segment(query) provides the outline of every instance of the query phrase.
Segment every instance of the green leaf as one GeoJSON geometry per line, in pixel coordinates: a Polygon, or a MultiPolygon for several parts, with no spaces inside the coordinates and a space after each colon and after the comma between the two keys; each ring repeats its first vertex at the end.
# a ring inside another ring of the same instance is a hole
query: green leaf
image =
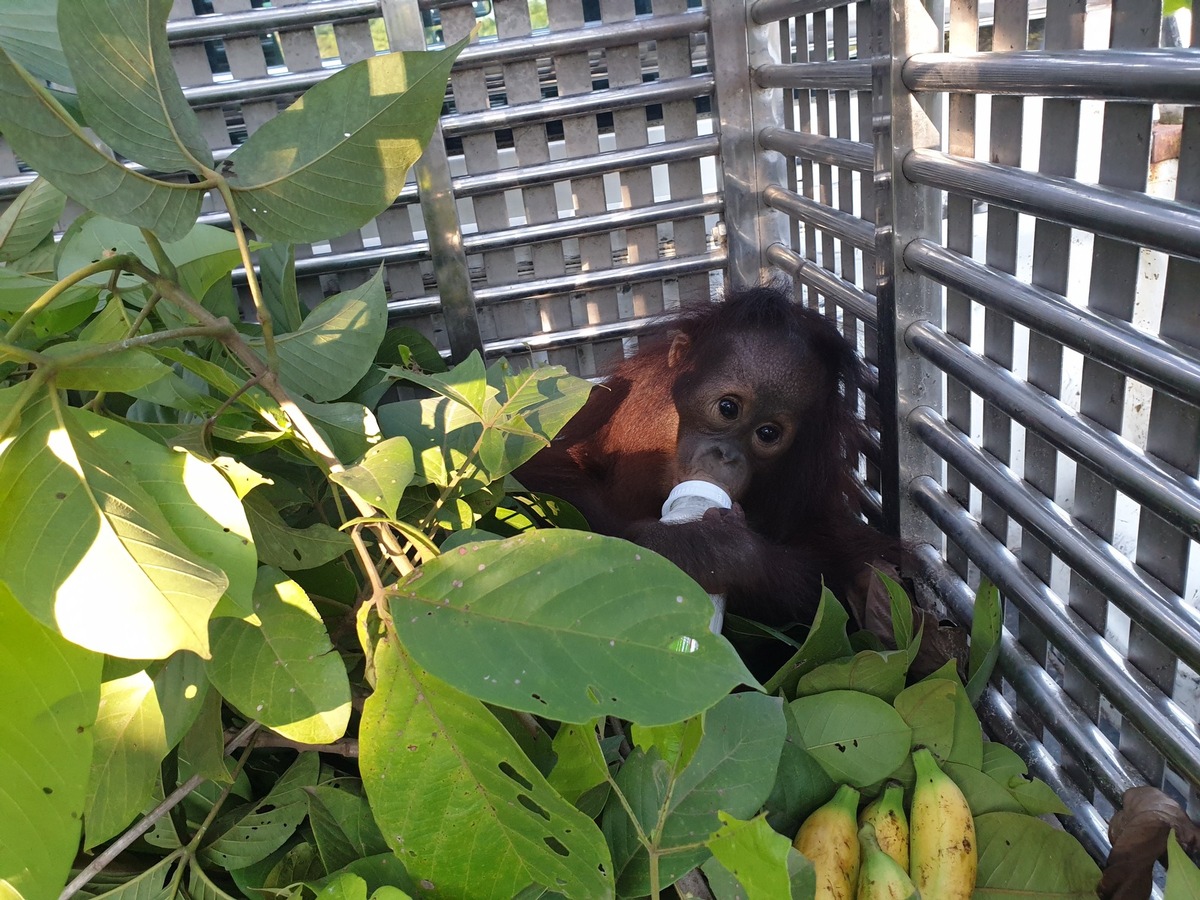
{"type": "MultiPolygon", "coordinates": [[[[377,415],[381,432],[388,437],[398,436],[406,438],[413,448],[415,468],[414,483],[448,487],[456,473],[461,477],[463,468],[472,460],[475,447],[483,434],[483,426],[478,417],[467,407],[444,397],[387,404],[378,408],[377,415]]],[[[475,478],[476,489],[484,483],[475,478]]]]}
{"type": "Polygon", "coordinates": [[[330,478],[345,488],[361,500],[375,507],[388,516],[395,515],[404,491],[410,483],[415,473],[412,446],[403,438],[390,438],[372,447],[358,465],[331,474],[330,478]]]}
{"type": "Polygon", "coordinates": [[[321,770],[318,753],[305,752],[300,754],[267,795],[251,805],[219,818],[214,826],[216,834],[201,851],[200,858],[226,869],[242,868],[264,859],[284,845],[308,813],[308,789],[316,785],[321,770]]]}
{"type": "MultiPolygon", "coordinates": [[[[387,309],[382,266],[371,279],[358,287],[326,299],[311,312],[295,332],[276,335],[275,342],[280,364],[280,378],[286,387],[304,394],[319,402],[336,400],[351,390],[373,365],[373,358],[386,330],[387,309]]],[[[246,341],[254,348],[264,347],[261,337],[246,341]]]]}
{"type": "Polygon", "coordinates": [[[321,857],[327,871],[334,872],[361,858],[389,852],[387,845],[374,819],[368,802],[362,791],[362,783],[356,779],[345,778],[333,780],[309,789],[309,818],[321,857]]]}
{"type": "Polygon", "coordinates": [[[695,716],[680,722],[657,726],[643,726],[635,724],[632,728],[632,738],[634,746],[646,752],[652,749],[656,750],[660,758],[666,762],[671,772],[678,772],[688,765],[693,757],[704,732],[703,716],[695,716]]]}
{"type": "Polygon", "coordinates": [[[978,850],[978,871],[972,900],[999,900],[1021,894],[1060,900],[1093,900],[1101,871],[1080,843],[1069,834],[1035,818],[1017,813],[997,812],[977,817],[975,821],[978,850]]]}
{"type": "Polygon", "coordinates": [[[275,243],[261,249],[258,254],[260,272],[259,279],[265,305],[270,312],[276,333],[294,332],[300,328],[303,318],[295,276],[295,246],[287,243],[275,243]]]}
{"type": "MultiPolygon", "coordinates": [[[[7,266],[0,268],[0,312],[22,313],[43,294],[55,286],[57,281],[21,272],[7,266]]],[[[98,301],[99,288],[85,283],[68,288],[60,294],[47,306],[45,310],[55,310],[89,303],[88,313],[95,308],[98,301]]]]}
{"type": "Polygon", "coordinates": [[[971,635],[968,671],[967,694],[973,704],[981,697],[999,656],[1002,631],[1002,607],[998,588],[983,576],[975,599],[971,635]]]}
{"type": "Polygon", "coordinates": [[[852,691],[831,691],[795,700],[790,705],[797,722],[803,748],[812,754],[835,782],[861,788],[886,778],[909,756],[912,731],[893,707],[876,697],[852,691]]]}
{"type": "Polygon", "coordinates": [[[447,398],[467,408],[481,421],[485,416],[485,403],[490,395],[494,395],[498,389],[489,385],[481,356],[478,351],[473,351],[462,362],[443,374],[426,375],[410,369],[400,368],[389,370],[388,376],[416,384],[447,398]]]}
{"type": "Polygon", "coordinates": [[[93,726],[99,703],[102,656],[76,646],[35,621],[17,602],[4,583],[0,581],[0,710],[0,764],[4,786],[0,793],[0,894],[11,890],[26,898],[55,897],[66,881],[78,847],[93,744],[93,726]]]}
{"type": "Polygon", "coordinates": [[[388,330],[376,356],[376,364],[382,366],[398,365],[408,367],[415,365],[424,373],[446,372],[447,366],[436,347],[429,339],[415,329],[408,326],[396,326],[388,330]]]}
{"type": "Polygon", "coordinates": [[[57,27],[57,4],[52,0],[6,0],[4,7],[4,27],[0,31],[0,46],[22,65],[40,79],[68,87],[73,86],[72,76],[62,49],[57,27]]]}
{"type": "Polygon", "coordinates": [[[834,795],[836,785],[814,757],[803,748],[803,738],[790,705],[784,705],[787,733],[774,786],[764,805],[769,824],[780,833],[795,835],[805,818],[834,795]]]}
{"type": "MultiPolygon", "coordinates": [[[[419,894],[420,888],[409,875],[396,855],[389,851],[357,860],[344,867],[342,872],[358,875],[366,881],[368,890],[377,890],[381,887],[389,886],[399,888],[410,894],[419,894]]],[[[333,873],[325,877],[310,881],[309,885],[316,891],[343,873],[333,873]]]]}
{"type": "Polygon", "coordinates": [[[361,771],[374,814],[390,846],[416,877],[432,882],[446,896],[512,897],[529,883],[569,885],[576,895],[599,898],[613,896],[611,861],[596,825],[554,792],[504,729],[481,703],[456,691],[424,671],[388,638],[380,642],[375,655],[377,688],[365,705],[360,733],[361,771]]]}
{"type": "Polygon", "coordinates": [[[1185,9],[1192,10],[1192,0],[1163,0],[1163,13],[1164,17],[1173,15],[1179,11],[1185,9]]]}
{"type": "Polygon", "coordinates": [[[1026,764],[1013,750],[998,742],[988,742],[983,745],[983,772],[996,781],[1019,805],[1028,814],[1038,816],[1050,813],[1062,815],[1072,815],[1071,811],[1050,787],[1039,779],[1029,778],[1026,764]]]}
{"type": "Polygon", "coordinates": [[[772,829],[764,817],[758,816],[746,822],[722,812],[717,812],[722,825],[706,842],[713,855],[740,884],[748,900],[792,897],[792,874],[789,870],[789,857],[797,852],[792,848],[790,840],[772,829]]]}
{"type": "Polygon", "coordinates": [[[204,692],[200,712],[180,743],[179,752],[181,767],[220,784],[232,783],[232,776],[226,763],[224,749],[224,738],[221,715],[222,709],[222,699],[216,690],[204,692]]]}
{"type": "Polygon", "coordinates": [[[163,716],[151,677],[144,671],[102,685],[100,705],[95,728],[95,741],[87,805],[85,809],[85,848],[91,848],[121,832],[152,800],[161,762],[169,750],[163,716]]]}
{"type": "Polygon", "coordinates": [[[912,730],[912,745],[927,747],[941,762],[948,759],[954,746],[956,706],[955,702],[956,686],[948,680],[935,679],[922,681],[902,691],[894,700],[894,707],[912,730]]]}
{"type": "Polygon", "coordinates": [[[1163,900],[1194,900],[1200,896],[1200,870],[1181,848],[1174,830],[1168,835],[1168,870],[1163,900]]]}
{"type": "Polygon", "coordinates": [[[329,743],[343,736],[350,716],[350,688],[342,658],[334,651],[318,612],[302,589],[275,569],[261,568],[254,593],[254,612],[261,624],[233,618],[214,619],[210,624],[213,657],[208,667],[209,678],[226,699],[250,718],[256,719],[290,740],[313,744],[329,743]]]}
{"type": "Polygon", "coordinates": [[[174,185],[144,176],[125,167],[93,144],[62,106],[0,46],[0,130],[16,153],[63,193],[105,216],[155,231],[164,240],[174,240],[186,234],[195,223],[204,193],[191,186],[174,185]]]}
{"type": "Polygon", "coordinates": [[[240,900],[236,894],[232,894],[219,887],[193,857],[188,863],[188,890],[187,897],[191,900],[240,900]]]}
{"type": "Polygon", "coordinates": [[[172,62],[166,34],[166,23],[173,0],[59,0],[59,33],[89,127],[116,152],[151,169],[168,173],[183,170],[201,174],[201,167],[211,168],[214,162],[196,116],[185,99],[172,62]]]}
{"type": "Polygon", "coordinates": [[[548,775],[548,783],[567,801],[574,804],[589,790],[606,783],[607,766],[597,738],[597,720],[582,724],[565,724],[560,727],[553,740],[553,751],[558,761],[548,775]]]}
{"type": "Polygon", "coordinates": [[[380,434],[378,425],[372,412],[358,402],[317,403],[300,396],[294,396],[295,403],[322,436],[338,459],[345,462],[361,459],[370,447],[379,441],[380,434]]]}
{"type": "Polygon", "coordinates": [[[208,687],[204,661],[194,654],[186,651],[180,651],[170,657],[154,675],[154,688],[163,719],[166,742],[169,748],[178,745],[200,715],[207,695],[208,687]]]}
{"type": "Polygon", "coordinates": [[[795,696],[805,696],[833,690],[853,690],[873,695],[890,702],[902,691],[910,660],[906,650],[886,651],[863,650],[848,660],[841,660],[823,664],[800,678],[795,689],[795,696]]]}
{"type": "Polygon", "coordinates": [[[332,237],[360,227],[391,204],[404,186],[407,171],[424,150],[440,112],[451,64],[466,44],[466,39],[443,51],[390,54],[363,59],[315,85],[285,111],[264,123],[223,165],[244,222],[265,240],[300,243],[332,237]]]}
{"type": "Polygon", "coordinates": [[[501,706],[543,714],[562,721],[583,722],[601,715],[616,715],[642,725],[665,724],[689,717],[713,705],[735,685],[755,682],[727,641],[707,630],[712,608],[707,594],[671,564],[633,544],[599,535],[550,530],[460,548],[427,563],[390,593],[389,607],[407,648],[427,670],[472,695],[501,706]],[[679,638],[691,638],[687,650],[674,649],[679,638]]]}
{"type": "MultiPolygon", "coordinates": [[[[138,389],[170,374],[170,369],[145,350],[132,349],[113,352],[76,363],[60,363],[54,378],[55,385],[61,389],[126,392],[138,389]]],[[[97,344],[81,341],[68,341],[43,349],[46,356],[57,361],[94,349],[97,344]]]]}
{"type": "Polygon", "coordinates": [[[53,230],[65,207],[66,199],[64,194],[40,176],[23,190],[0,216],[0,261],[11,262],[33,251],[53,230]]]}
{"type": "Polygon", "coordinates": [[[764,686],[765,691],[772,694],[782,693],[787,697],[793,697],[800,678],[820,665],[839,659],[852,656],[854,652],[846,634],[846,626],[849,620],[848,613],[828,589],[824,588],[811,629],[804,643],[792,657],[764,686]]]}
{"type": "Polygon", "coordinates": [[[269,499],[257,492],[252,492],[242,500],[259,558],[264,564],[288,571],[316,568],[353,549],[350,537],[318,521],[302,529],[293,529],[285,523],[269,499]]]}
{"type": "MultiPolygon", "coordinates": [[[[208,656],[207,620],[229,583],[228,577],[191,549],[172,527],[168,516],[141,482],[140,466],[159,473],[173,466],[172,451],[136,434],[125,425],[62,406],[56,394],[48,393],[25,409],[19,431],[0,457],[0,519],[10,522],[39,522],[41,527],[0,530],[0,565],[16,598],[38,619],[80,645],[125,658],[161,659],[182,648],[208,656]]],[[[163,488],[181,501],[190,494],[190,478],[185,466],[185,484],[163,488]]]]}
{"type": "Polygon", "coordinates": [[[979,769],[983,767],[984,753],[984,745],[981,726],[972,704],[959,678],[955,661],[951,660],[929,676],[924,681],[944,680],[954,685],[954,698],[955,708],[953,745],[943,761],[959,763],[979,769]]]}
{"type": "MultiPolygon", "coordinates": [[[[662,884],[670,884],[708,857],[708,850],[699,846],[720,826],[719,809],[737,818],[753,817],[769,794],[778,765],[785,732],[781,700],[759,694],[741,693],[727,696],[705,715],[705,733],[690,764],[674,780],[658,757],[634,751],[618,774],[617,781],[646,834],[653,834],[664,804],[667,810],[656,849],[665,854],[659,858],[662,884]]],[[[650,891],[649,859],[623,806],[613,796],[606,807],[601,823],[612,850],[619,895],[640,897],[650,891]]]]}
{"type": "Polygon", "coordinates": [[[962,791],[974,818],[993,812],[1005,812],[1024,813],[1024,808],[1009,791],[994,779],[977,769],[958,763],[947,762],[942,765],[944,770],[962,791]]]}

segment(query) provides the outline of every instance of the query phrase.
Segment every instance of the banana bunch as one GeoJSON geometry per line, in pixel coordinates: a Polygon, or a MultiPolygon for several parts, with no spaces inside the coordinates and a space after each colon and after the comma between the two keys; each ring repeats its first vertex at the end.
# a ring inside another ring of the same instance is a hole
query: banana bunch
{"type": "Polygon", "coordinates": [[[977,848],[973,817],[961,790],[939,767],[929,750],[922,748],[913,753],[916,780],[910,812],[911,831],[910,850],[910,875],[924,900],[969,900],[974,889],[977,867],[977,848]]]}
{"type": "Polygon", "coordinates": [[[929,749],[917,749],[912,756],[917,775],[908,819],[904,814],[902,785],[891,782],[855,821],[859,793],[849,785],[841,785],[833,799],[812,813],[798,831],[793,845],[813,863],[816,874],[818,900],[969,900],[975,885],[977,856],[974,821],[961,790],[938,766],[929,749]]]}

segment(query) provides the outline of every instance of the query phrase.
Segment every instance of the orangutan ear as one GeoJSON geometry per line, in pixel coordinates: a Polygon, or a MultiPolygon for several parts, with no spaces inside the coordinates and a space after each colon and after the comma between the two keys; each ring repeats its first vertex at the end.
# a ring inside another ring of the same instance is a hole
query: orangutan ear
{"type": "Polygon", "coordinates": [[[691,340],[689,336],[681,332],[673,337],[668,353],[668,366],[674,368],[684,360],[689,354],[691,350],[691,340]]]}

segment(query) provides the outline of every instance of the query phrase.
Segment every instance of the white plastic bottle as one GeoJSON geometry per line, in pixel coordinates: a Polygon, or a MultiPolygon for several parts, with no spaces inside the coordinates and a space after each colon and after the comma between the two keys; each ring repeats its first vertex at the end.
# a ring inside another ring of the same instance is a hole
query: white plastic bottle
{"type": "MultiPolygon", "coordinates": [[[[728,493],[718,485],[702,480],[690,480],[678,483],[671,491],[662,508],[661,523],[679,523],[699,520],[709,508],[723,508],[728,509],[732,507],[732,499],[728,493]]],[[[709,594],[715,609],[710,623],[710,631],[717,635],[721,632],[725,607],[725,596],[721,594],[709,594]]]]}

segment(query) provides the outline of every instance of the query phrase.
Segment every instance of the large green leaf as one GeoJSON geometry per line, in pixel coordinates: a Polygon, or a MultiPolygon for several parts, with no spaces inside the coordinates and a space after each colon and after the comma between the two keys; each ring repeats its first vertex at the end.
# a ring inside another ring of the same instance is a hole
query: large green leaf
{"type": "MultiPolygon", "coordinates": [[[[654,849],[663,854],[659,860],[661,884],[670,884],[710,855],[702,845],[720,826],[719,810],[738,818],[749,818],[757,812],[768,795],[775,778],[786,731],[780,699],[753,693],[731,694],[705,714],[705,733],[689,765],[672,781],[665,765],[653,754],[634,753],[618,773],[617,783],[629,802],[645,834],[653,834],[665,806],[662,831],[654,849]]],[[[619,893],[623,896],[642,896],[650,891],[650,861],[645,847],[640,843],[624,806],[614,797],[609,800],[601,822],[612,851],[619,893]]]]}
{"type": "Polygon", "coordinates": [[[17,602],[4,583],[0,582],[0,737],[0,771],[4,772],[0,792],[0,895],[8,896],[14,891],[28,900],[56,897],[65,882],[78,847],[93,741],[92,727],[99,703],[102,657],[73,644],[36,622],[17,602]]]}
{"type": "Polygon", "coordinates": [[[203,195],[202,190],[161,182],[130,170],[95,146],[58,102],[0,46],[0,131],[13,149],[57,188],[89,208],[120,221],[154,230],[164,241],[182,237],[196,221],[203,195]]]}
{"type": "Polygon", "coordinates": [[[1022,895],[1057,900],[1093,900],[1101,871],[1079,842],[1067,833],[1031,816],[1016,813],[996,812],[977,817],[975,821],[978,850],[978,869],[975,888],[972,897],[976,900],[1000,900],[1022,895]]]}
{"type": "Polygon", "coordinates": [[[152,798],[161,761],[169,750],[163,714],[156,695],[154,682],[146,671],[103,684],[95,731],[95,741],[87,805],[85,809],[85,847],[93,847],[122,831],[152,798]]]}
{"type": "Polygon", "coordinates": [[[569,802],[576,803],[582,795],[607,782],[607,766],[597,736],[597,721],[581,724],[563,724],[553,738],[553,752],[558,759],[548,776],[548,783],[569,802]]]}
{"type": "MultiPolygon", "coordinates": [[[[349,392],[368,371],[386,330],[387,311],[382,267],[371,279],[358,287],[328,298],[312,311],[295,332],[275,335],[280,365],[280,378],[287,387],[305,394],[317,401],[332,401],[349,392]]],[[[260,349],[263,345],[261,337],[247,341],[260,349]]]]}
{"type": "Polygon", "coordinates": [[[824,589],[809,633],[801,647],[765,685],[766,692],[775,694],[782,691],[785,696],[794,697],[798,682],[804,675],[825,663],[852,656],[854,652],[847,637],[846,628],[849,618],[845,609],[828,589],[824,589]]]}
{"type": "Polygon", "coordinates": [[[171,60],[165,25],[173,0],[59,0],[59,33],[88,124],[114,151],[161,173],[185,170],[199,174],[202,167],[212,168],[213,159],[195,114],[185,99],[171,60]]]}
{"type": "Polygon", "coordinates": [[[594,823],[556,794],[507,732],[480,702],[464,695],[425,672],[388,638],[380,643],[374,656],[378,686],[365,705],[360,734],[361,771],[374,814],[390,846],[415,876],[433,883],[441,895],[510,898],[532,882],[565,889],[574,896],[602,898],[613,896],[612,867],[604,842],[594,823]]]}
{"type": "Polygon", "coordinates": [[[337,779],[309,789],[309,819],[323,863],[327,871],[334,872],[359,859],[388,852],[388,847],[373,817],[370,806],[362,790],[362,783],[354,779],[337,779]]]}
{"type": "Polygon", "coordinates": [[[4,27],[0,29],[0,46],[22,65],[40,79],[68,87],[73,85],[72,76],[64,55],[57,28],[57,0],[7,0],[4,4],[4,27]]]}
{"type": "Polygon", "coordinates": [[[415,473],[412,447],[405,438],[388,438],[370,449],[361,462],[340,472],[332,473],[331,479],[345,488],[361,500],[375,507],[388,516],[394,516],[404,493],[415,473]]]}
{"type": "Polygon", "coordinates": [[[37,178],[20,193],[0,216],[0,261],[11,262],[33,251],[53,230],[64,209],[66,200],[65,195],[43,178],[37,178]]]}
{"type": "Polygon", "coordinates": [[[747,822],[723,813],[718,813],[722,826],[707,840],[707,845],[720,865],[736,880],[747,898],[761,898],[765,900],[804,897],[793,886],[801,890],[811,881],[815,892],[815,871],[810,863],[792,847],[789,839],[773,830],[761,815],[747,822]]]}
{"type": "Polygon", "coordinates": [[[424,150],[440,112],[451,64],[466,44],[466,39],[443,51],[387,54],[362,60],[314,86],[284,112],[263,124],[223,165],[243,219],[262,239],[300,243],[332,237],[360,227],[391,204],[404,186],[407,171],[424,150]]]}
{"type": "Polygon", "coordinates": [[[949,680],[933,679],[920,682],[902,691],[894,700],[894,706],[912,730],[912,745],[927,747],[940,761],[949,759],[954,745],[955,727],[955,684],[949,680]]]}
{"type": "Polygon", "coordinates": [[[461,547],[424,565],[390,593],[390,609],[408,650],[432,673],[474,696],[505,707],[539,713],[562,721],[583,722],[601,715],[615,715],[647,726],[678,721],[711,707],[735,685],[756,683],[731,646],[708,629],[712,603],[703,591],[675,567],[641,547],[613,538],[563,530],[548,530],[461,547]],[[690,638],[686,652],[676,649],[680,638],[690,638]]]}
{"type": "Polygon", "coordinates": [[[957,673],[955,660],[950,660],[938,670],[926,677],[923,681],[945,680],[954,685],[954,733],[952,745],[949,753],[940,758],[947,762],[952,762],[974,767],[979,770],[983,764],[983,750],[982,729],[977,715],[957,673]]]}
{"type": "Polygon", "coordinates": [[[308,569],[323,565],[352,549],[352,542],[349,536],[321,522],[315,522],[303,529],[292,528],[285,523],[269,499],[252,491],[243,502],[259,557],[264,564],[288,571],[308,569]]]}
{"type": "Polygon", "coordinates": [[[769,824],[782,834],[795,835],[803,821],[813,811],[831,798],[835,792],[836,785],[819,763],[803,746],[803,738],[790,705],[785,705],[784,710],[787,732],[775,783],[764,805],[769,824]]]}
{"type": "MultiPolygon", "coordinates": [[[[63,406],[54,393],[45,393],[24,411],[19,431],[0,457],[0,532],[0,565],[16,598],[38,619],[81,645],[117,656],[139,659],[163,658],[182,648],[208,656],[207,618],[230,583],[226,575],[203,559],[176,534],[167,515],[141,481],[140,466],[144,463],[157,473],[172,468],[171,451],[118,423],[63,406]]],[[[188,471],[183,471],[184,484],[169,488],[175,498],[192,497],[188,471]]]]}
{"type": "Polygon", "coordinates": [[[207,670],[211,681],[230,703],[287,738],[305,743],[318,744],[331,742],[343,736],[350,714],[350,688],[342,658],[334,652],[318,612],[300,586],[276,570],[261,568],[254,592],[254,612],[259,622],[230,618],[214,619],[211,624],[212,658],[207,670]]]}
{"type": "Polygon", "coordinates": [[[908,757],[911,744],[911,729],[892,706],[876,697],[852,691],[832,691],[792,701],[791,706],[804,748],[816,759],[835,782],[859,788],[876,783],[889,775],[908,757]]]}
{"type": "Polygon", "coordinates": [[[902,691],[910,659],[906,650],[886,651],[862,650],[852,658],[822,664],[799,679],[795,689],[796,696],[804,696],[834,690],[851,690],[867,693],[891,702],[902,691]]]}
{"type": "MultiPolygon", "coordinates": [[[[76,363],[61,363],[54,377],[54,384],[61,389],[125,392],[140,389],[170,374],[170,369],[145,350],[133,349],[113,352],[76,363]]],[[[64,360],[68,357],[95,349],[99,345],[83,341],[67,341],[44,349],[45,355],[55,360],[64,360]]]]}
{"type": "Polygon", "coordinates": [[[1200,868],[1192,861],[1181,847],[1174,831],[1168,835],[1168,872],[1164,895],[1165,900],[1193,900],[1200,895],[1200,868]]]}

